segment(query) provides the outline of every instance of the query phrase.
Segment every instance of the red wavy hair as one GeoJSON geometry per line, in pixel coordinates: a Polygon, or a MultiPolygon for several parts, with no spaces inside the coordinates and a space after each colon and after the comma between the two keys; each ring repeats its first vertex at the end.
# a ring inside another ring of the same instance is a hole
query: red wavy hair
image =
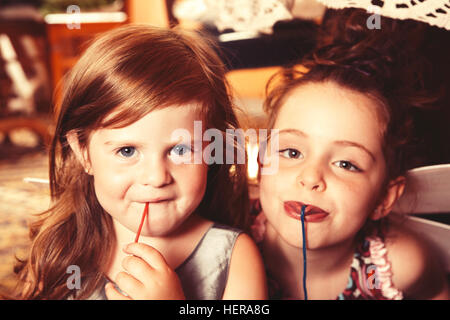
{"type": "MultiPolygon", "coordinates": [[[[40,215],[40,219],[31,225],[30,232],[32,243],[29,254],[24,261],[19,261],[15,269],[21,280],[17,289],[19,297],[25,299],[65,299],[70,297],[81,299],[89,297],[98,286],[102,279],[104,268],[111,256],[115,236],[111,216],[104,211],[96,199],[92,177],[85,173],[66,140],[67,132],[76,130],[81,148],[86,148],[90,134],[94,130],[104,127],[124,127],[136,121],[153,110],[173,105],[182,105],[194,101],[201,104],[201,112],[207,127],[224,131],[239,127],[225,78],[225,66],[211,47],[212,42],[196,34],[178,29],[162,29],[141,25],[128,25],[108,32],[97,38],[85,52],[66,78],[62,102],[58,108],[58,119],[50,151],[50,185],[53,207],[40,215]],[[70,265],[80,266],[82,289],[77,291],[68,289],[66,269],[70,265]],[[114,116],[104,119],[114,111],[114,116]]],[[[244,213],[249,210],[246,175],[246,164],[211,164],[208,173],[206,192],[198,210],[205,218],[243,228],[248,227],[244,213]]]]}

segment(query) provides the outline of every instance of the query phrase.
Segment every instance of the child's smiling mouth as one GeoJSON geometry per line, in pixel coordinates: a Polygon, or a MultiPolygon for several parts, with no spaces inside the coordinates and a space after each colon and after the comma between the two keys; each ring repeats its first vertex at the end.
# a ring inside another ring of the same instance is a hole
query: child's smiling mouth
{"type": "Polygon", "coordinates": [[[156,198],[158,199],[154,199],[146,201],[147,202],[151,204],[153,204],[164,203],[173,200],[169,198],[156,198]]]}
{"type": "Polygon", "coordinates": [[[145,200],[140,200],[135,202],[145,204],[147,203],[152,204],[166,203],[170,201],[174,200],[174,198],[168,197],[160,197],[156,198],[153,198],[145,200]]]}
{"type": "Polygon", "coordinates": [[[318,207],[300,202],[296,201],[284,201],[284,207],[285,211],[289,217],[299,220],[301,219],[301,210],[302,206],[306,205],[305,212],[305,221],[310,222],[320,222],[324,220],[329,214],[329,213],[318,207]]]}

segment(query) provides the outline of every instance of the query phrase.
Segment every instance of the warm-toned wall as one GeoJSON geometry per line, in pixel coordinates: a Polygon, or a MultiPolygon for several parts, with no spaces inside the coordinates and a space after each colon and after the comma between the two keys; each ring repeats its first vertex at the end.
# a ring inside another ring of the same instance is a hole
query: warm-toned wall
{"type": "Polygon", "coordinates": [[[265,94],[265,87],[267,82],[271,76],[281,69],[278,67],[265,67],[267,68],[246,69],[234,70],[229,72],[227,76],[228,80],[233,88],[236,94],[240,97],[246,98],[263,99],[265,94]]]}
{"type": "Polygon", "coordinates": [[[127,9],[129,17],[129,21],[132,23],[138,23],[149,24],[157,26],[166,27],[169,25],[168,20],[169,22],[168,15],[165,0],[128,0],[127,5],[127,9]]]}

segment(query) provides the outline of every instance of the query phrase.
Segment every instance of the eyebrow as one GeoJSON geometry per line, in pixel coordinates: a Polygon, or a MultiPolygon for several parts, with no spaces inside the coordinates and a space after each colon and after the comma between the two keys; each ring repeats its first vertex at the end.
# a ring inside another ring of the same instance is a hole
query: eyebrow
{"type": "Polygon", "coordinates": [[[362,150],[369,155],[374,162],[376,161],[375,156],[366,148],[362,145],[358,143],[344,140],[338,140],[340,141],[335,141],[332,143],[344,146],[356,147],[362,150]]]}
{"type": "MultiPolygon", "coordinates": [[[[138,142],[127,140],[122,140],[124,141],[118,140],[117,141],[111,140],[113,141],[108,141],[104,142],[104,145],[116,145],[129,146],[133,146],[142,147],[143,145],[143,144],[138,142]]],[[[182,143],[187,143],[180,139],[179,140],[171,142],[168,143],[170,144],[174,144],[176,145],[182,143]]],[[[195,142],[198,141],[193,139],[189,141],[192,144],[190,145],[195,145],[195,142]]]]}
{"type": "MultiPolygon", "coordinates": [[[[358,143],[346,140],[335,140],[337,141],[333,141],[333,144],[344,146],[346,146],[355,147],[360,149],[369,155],[371,159],[372,159],[375,163],[376,159],[372,152],[370,152],[367,148],[362,145],[358,143]]],[[[283,133],[293,134],[299,136],[304,137],[308,137],[308,135],[304,132],[300,130],[296,129],[284,129],[279,131],[279,135],[283,133]]]]}
{"type": "Polygon", "coordinates": [[[117,141],[111,140],[113,141],[107,141],[103,144],[108,145],[112,145],[112,146],[116,145],[129,146],[142,146],[142,144],[135,142],[126,140],[120,141],[122,140],[115,140],[117,141]]]}
{"type": "Polygon", "coordinates": [[[297,135],[304,137],[308,137],[308,135],[302,131],[297,129],[281,129],[283,130],[279,130],[279,134],[284,133],[292,134],[297,135]]]}

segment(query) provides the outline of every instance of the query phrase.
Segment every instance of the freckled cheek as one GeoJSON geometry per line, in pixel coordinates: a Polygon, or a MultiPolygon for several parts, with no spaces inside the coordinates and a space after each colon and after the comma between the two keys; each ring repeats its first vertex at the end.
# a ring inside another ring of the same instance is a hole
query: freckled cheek
{"type": "Polygon", "coordinates": [[[103,167],[99,166],[93,170],[94,183],[97,194],[108,198],[115,199],[123,199],[125,196],[127,191],[132,184],[132,181],[130,181],[130,176],[129,172],[123,172],[113,167],[107,166],[106,163],[103,167]]]}
{"type": "Polygon", "coordinates": [[[371,205],[371,201],[373,196],[368,187],[367,181],[361,181],[346,181],[345,183],[340,181],[335,183],[330,182],[328,186],[328,194],[333,194],[335,203],[340,212],[345,213],[346,217],[365,217],[371,205]]]}
{"type": "Polygon", "coordinates": [[[276,194],[275,193],[279,191],[278,186],[279,182],[279,178],[276,173],[275,175],[262,175],[260,179],[260,192],[265,194],[266,195],[270,194],[270,190],[274,196],[276,194]]]}
{"type": "Polygon", "coordinates": [[[185,201],[192,202],[198,202],[202,199],[206,189],[207,181],[207,166],[203,164],[192,164],[190,165],[184,165],[181,167],[177,167],[173,172],[174,179],[176,182],[183,198],[185,198],[185,201]]]}
{"type": "Polygon", "coordinates": [[[271,181],[270,177],[266,176],[260,178],[260,184],[259,197],[262,209],[267,217],[271,220],[274,215],[275,215],[277,211],[276,206],[276,196],[274,192],[276,189],[275,190],[271,190],[270,185],[271,185],[270,181],[271,181]]]}
{"type": "Polygon", "coordinates": [[[282,170],[278,170],[275,174],[267,175],[262,175],[260,179],[260,198],[261,204],[265,212],[267,211],[267,214],[271,214],[270,210],[275,212],[275,213],[280,211],[280,205],[281,201],[286,199],[294,190],[295,179],[292,174],[288,174],[288,173],[282,170]]]}
{"type": "Polygon", "coordinates": [[[290,167],[285,167],[280,165],[277,169],[274,174],[266,175],[261,176],[261,178],[264,182],[265,188],[272,190],[272,192],[277,192],[278,194],[287,192],[292,191],[292,188],[296,187],[298,172],[294,167],[288,168],[290,167]]]}

